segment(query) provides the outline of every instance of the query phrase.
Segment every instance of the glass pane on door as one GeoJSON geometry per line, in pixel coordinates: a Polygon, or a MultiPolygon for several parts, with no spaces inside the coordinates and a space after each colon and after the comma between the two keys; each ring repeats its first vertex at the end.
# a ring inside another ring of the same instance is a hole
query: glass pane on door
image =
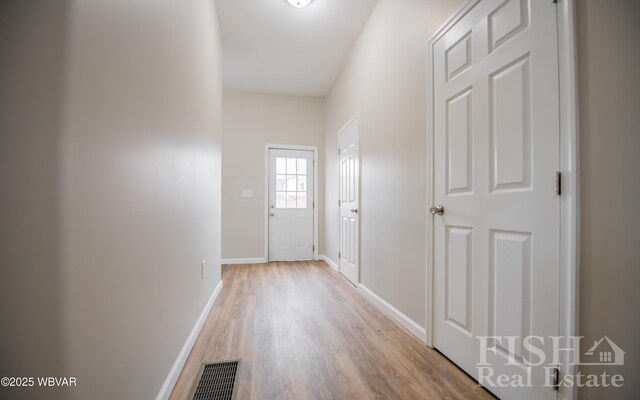
{"type": "Polygon", "coordinates": [[[307,184],[308,180],[307,173],[307,160],[304,158],[290,158],[276,157],[276,208],[281,209],[305,209],[308,207],[307,194],[307,184]]]}

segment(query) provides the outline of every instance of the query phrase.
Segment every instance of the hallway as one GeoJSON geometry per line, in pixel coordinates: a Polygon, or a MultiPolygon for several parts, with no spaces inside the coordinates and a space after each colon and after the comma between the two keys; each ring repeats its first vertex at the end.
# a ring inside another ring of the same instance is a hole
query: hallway
{"type": "Polygon", "coordinates": [[[0,400],[190,400],[203,364],[231,361],[206,368],[222,374],[202,378],[202,391],[223,391],[237,370],[234,398],[264,400],[297,399],[430,399],[579,400],[640,399],[640,252],[634,240],[640,225],[640,95],[640,0],[161,0],[0,0],[0,400]]]}
{"type": "Polygon", "coordinates": [[[311,261],[230,266],[225,276],[224,287],[214,305],[174,389],[171,399],[184,399],[191,389],[200,364],[204,362],[242,359],[239,376],[238,399],[364,399],[492,398],[492,396],[436,351],[430,349],[384,314],[357,292],[349,282],[323,262],[311,261]]]}

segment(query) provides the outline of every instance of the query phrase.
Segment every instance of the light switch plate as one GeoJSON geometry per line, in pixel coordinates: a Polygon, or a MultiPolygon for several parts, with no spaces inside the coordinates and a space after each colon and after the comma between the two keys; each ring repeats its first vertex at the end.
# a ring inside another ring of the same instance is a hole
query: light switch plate
{"type": "Polygon", "coordinates": [[[242,190],[242,197],[250,198],[253,197],[253,191],[251,190],[242,190]]]}

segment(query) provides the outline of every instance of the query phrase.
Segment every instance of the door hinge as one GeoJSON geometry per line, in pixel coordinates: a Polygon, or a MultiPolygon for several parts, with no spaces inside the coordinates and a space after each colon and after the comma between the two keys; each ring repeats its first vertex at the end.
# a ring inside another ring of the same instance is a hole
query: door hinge
{"type": "Polygon", "coordinates": [[[315,251],[315,245],[312,245],[312,251],[315,251]]]}
{"type": "Polygon", "coordinates": [[[557,4],[557,0],[552,0],[552,3],[557,4]]]}
{"type": "Polygon", "coordinates": [[[315,209],[315,202],[312,203],[312,208],[315,209]]]}
{"type": "Polygon", "coordinates": [[[559,390],[560,380],[560,372],[558,368],[556,366],[553,371],[553,388],[556,392],[557,391],[559,390]]]}
{"type": "Polygon", "coordinates": [[[342,258],[341,257],[341,252],[338,252],[338,259],[342,258]]]}
{"type": "Polygon", "coordinates": [[[340,155],[340,148],[337,149],[338,155],[340,155]]]}
{"type": "Polygon", "coordinates": [[[562,193],[562,176],[561,172],[557,171],[556,174],[556,193],[557,195],[561,195],[562,193]]]}
{"type": "Polygon", "coordinates": [[[338,206],[341,206],[341,200],[338,200],[338,206]]]}

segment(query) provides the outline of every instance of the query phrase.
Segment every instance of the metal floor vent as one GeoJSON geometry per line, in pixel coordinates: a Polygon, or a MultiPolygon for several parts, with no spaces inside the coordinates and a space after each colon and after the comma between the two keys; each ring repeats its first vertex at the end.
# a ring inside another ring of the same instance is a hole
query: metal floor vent
{"type": "Polygon", "coordinates": [[[231,400],[235,399],[235,385],[237,372],[239,368],[240,360],[232,361],[208,364],[203,364],[200,369],[199,378],[197,381],[197,386],[192,390],[192,394],[189,398],[195,400],[231,400]]]}

